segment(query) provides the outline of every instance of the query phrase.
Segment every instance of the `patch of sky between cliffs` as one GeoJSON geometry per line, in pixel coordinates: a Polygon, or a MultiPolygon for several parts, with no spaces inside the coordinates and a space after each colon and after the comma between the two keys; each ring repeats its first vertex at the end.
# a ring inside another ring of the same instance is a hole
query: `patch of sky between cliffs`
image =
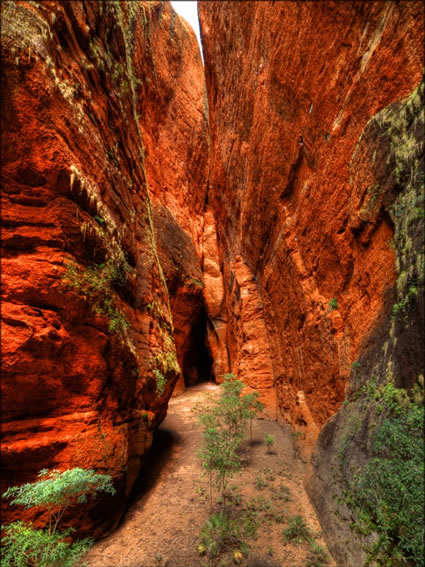
{"type": "Polygon", "coordinates": [[[200,49],[202,60],[203,62],[202,44],[201,44],[199,23],[198,16],[198,10],[197,1],[170,1],[173,8],[179,15],[183,17],[186,21],[193,29],[197,38],[200,49]]]}

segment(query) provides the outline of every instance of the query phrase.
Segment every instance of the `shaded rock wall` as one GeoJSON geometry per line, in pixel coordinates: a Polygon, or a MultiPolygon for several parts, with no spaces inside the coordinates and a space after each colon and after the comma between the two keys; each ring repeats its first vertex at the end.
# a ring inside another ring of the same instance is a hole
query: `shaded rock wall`
{"type": "MultiPolygon", "coordinates": [[[[397,527],[381,531],[389,509],[384,499],[403,501],[403,491],[413,494],[410,479],[396,475],[400,484],[376,503],[385,492],[380,483],[367,503],[359,479],[373,478],[373,464],[379,456],[383,468],[394,447],[377,451],[377,438],[399,418],[423,404],[424,357],[423,256],[423,85],[417,89],[423,73],[423,3],[265,2],[238,3],[200,2],[200,13],[210,114],[210,168],[208,201],[215,215],[223,263],[225,301],[228,315],[227,334],[231,367],[247,384],[276,390],[278,419],[290,422],[303,441],[301,448],[308,457],[320,431],[307,485],[331,551],[340,565],[351,567],[378,560],[384,565],[398,544],[415,565],[421,552],[420,535],[405,526],[421,525],[421,502],[406,504],[397,527]]],[[[273,413],[274,400],[263,391],[261,396],[273,413]]]]}
{"type": "Polygon", "coordinates": [[[178,360],[182,373],[174,390],[175,394],[183,391],[185,382],[194,384],[200,377],[189,351],[196,349],[190,334],[203,309],[207,313],[206,328],[196,330],[196,335],[205,334],[205,348],[213,358],[212,378],[227,370],[222,274],[219,260],[214,215],[206,210],[208,171],[209,133],[207,98],[200,49],[194,33],[166,1],[145,3],[147,16],[145,54],[149,63],[143,69],[141,106],[139,110],[140,124],[144,145],[145,166],[154,213],[154,224],[157,236],[159,255],[170,296],[178,360]]]}
{"type": "MultiPolygon", "coordinates": [[[[278,418],[291,422],[312,447],[319,429],[343,401],[352,363],[358,358],[362,342],[374,330],[396,278],[394,250],[388,245],[394,234],[393,222],[373,193],[373,180],[353,189],[350,180],[350,165],[360,136],[370,118],[390,103],[408,95],[420,81],[423,68],[423,12],[421,3],[271,2],[199,2],[210,118],[210,169],[208,201],[215,214],[225,273],[225,299],[229,320],[227,336],[232,370],[249,382],[261,376],[276,389],[278,418]],[[250,279],[250,297],[258,296],[256,317],[265,319],[258,340],[245,330],[252,317],[252,306],[245,301],[238,282],[238,265],[250,279]],[[251,361],[255,349],[258,364],[251,361]]],[[[369,162],[357,160],[356,175],[368,179],[369,162]]]]}
{"type": "MultiPolygon", "coordinates": [[[[365,520],[368,510],[356,484],[372,461],[377,469],[379,465],[376,437],[382,427],[387,427],[385,457],[395,457],[390,424],[397,422],[399,412],[406,417],[416,404],[423,405],[424,369],[424,279],[424,166],[423,141],[425,136],[424,121],[424,81],[408,98],[391,105],[370,120],[361,136],[352,163],[352,179],[353,193],[363,193],[373,180],[376,198],[366,206],[386,213],[392,219],[395,229],[392,244],[396,254],[397,286],[391,292],[390,301],[373,333],[364,340],[359,357],[352,369],[349,387],[343,407],[325,425],[320,433],[312,461],[312,469],[307,485],[312,500],[318,511],[333,554],[344,565],[365,565],[368,552],[377,540],[376,532],[370,527],[379,522],[374,514],[369,515],[369,526],[365,520]],[[369,164],[367,177],[359,167],[359,162],[369,164]],[[356,520],[358,530],[352,529],[356,520]]],[[[415,517],[415,505],[407,504],[403,516],[400,512],[400,530],[393,530],[391,545],[380,545],[388,554],[392,544],[401,542],[406,511],[410,514],[410,545],[415,554],[415,565],[423,559],[417,535],[411,528],[422,525],[424,484],[423,474],[412,467],[414,485],[423,496],[415,496],[420,517],[415,517]]],[[[375,491],[387,498],[408,501],[398,487],[386,495],[386,482],[383,478],[375,491]]],[[[399,471],[397,477],[412,496],[414,488],[408,485],[410,479],[399,471]]],[[[405,460],[409,459],[409,451],[405,442],[399,441],[405,460]]],[[[378,507],[372,504],[376,515],[378,507]]]]}
{"type": "MultiPolygon", "coordinates": [[[[111,473],[119,493],[115,499],[105,498],[83,511],[73,511],[72,523],[96,536],[117,523],[140,465],[140,459],[151,444],[153,428],[165,417],[167,403],[180,372],[177,360],[183,361],[187,333],[200,308],[202,288],[200,262],[192,237],[197,229],[190,214],[202,211],[205,192],[206,142],[202,65],[195,36],[165,2],[24,2],[2,2],[2,134],[3,238],[2,277],[2,427],[3,487],[33,480],[41,468],[84,466],[111,473]]],[[[3,502],[6,521],[23,515],[3,502]]]]}
{"type": "MultiPolygon", "coordinates": [[[[203,286],[199,251],[195,245],[202,235],[201,218],[206,194],[208,155],[207,138],[208,124],[204,100],[205,89],[203,68],[199,46],[194,33],[167,2],[146,2],[145,7],[146,13],[145,34],[138,36],[143,63],[139,116],[144,146],[144,160],[154,214],[154,223],[158,245],[158,252],[169,292],[179,366],[184,371],[184,359],[190,347],[191,328],[197,317],[201,306],[203,286]]],[[[175,393],[184,391],[184,378],[181,372],[175,393]]]]}
{"type": "Polygon", "coordinates": [[[220,381],[220,376],[229,371],[229,359],[227,345],[227,315],[224,300],[223,269],[218,240],[215,219],[213,213],[207,206],[201,219],[202,234],[200,242],[200,252],[202,267],[204,287],[204,303],[208,318],[207,331],[207,339],[212,358],[213,367],[212,372],[216,380],[220,381]]]}

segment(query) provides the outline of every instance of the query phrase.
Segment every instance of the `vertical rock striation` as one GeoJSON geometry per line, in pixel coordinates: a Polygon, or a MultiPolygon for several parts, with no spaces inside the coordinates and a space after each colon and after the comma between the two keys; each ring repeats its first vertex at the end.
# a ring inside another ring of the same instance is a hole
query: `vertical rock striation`
{"type": "Polygon", "coordinates": [[[363,341],[358,359],[352,367],[351,377],[344,405],[325,425],[320,433],[312,460],[312,468],[307,485],[312,500],[318,511],[333,554],[344,565],[364,565],[367,559],[384,560],[390,555],[408,549],[414,564],[420,564],[423,557],[422,531],[424,503],[423,452],[424,322],[424,184],[424,81],[409,97],[382,110],[370,120],[360,138],[351,164],[352,174],[353,201],[360,195],[364,198],[363,210],[368,221],[376,216],[377,211],[387,214],[394,224],[394,235],[391,243],[396,255],[397,280],[395,289],[391,290],[390,300],[372,334],[363,341]],[[384,446],[379,446],[383,434],[385,439],[384,446]],[[407,543],[404,536],[407,529],[409,534],[407,543]],[[400,466],[400,454],[404,466],[400,466]]]}
{"type": "MultiPolygon", "coordinates": [[[[214,212],[224,263],[226,307],[232,315],[228,336],[232,369],[242,374],[250,371],[251,337],[243,330],[251,315],[235,285],[238,264],[251,273],[251,292],[260,298],[258,317],[263,317],[267,336],[256,342],[263,362],[252,367],[252,375],[267,375],[276,388],[279,418],[290,422],[313,441],[324,421],[336,412],[344,397],[352,363],[359,355],[361,344],[377,323],[396,278],[393,249],[388,245],[394,234],[393,221],[373,195],[372,184],[353,191],[349,168],[360,136],[370,118],[387,105],[410,94],[420,80],[422,72],[422,5],[418,2],[399,5],[394,3],[200,2],[200,14],[210,114],[210,170],[208,200],[214,212]]],[[[367,162],[357,162],[356,175],[367,175],[367,162]]]]}
{"type": "MultiPolygon", "coordinates": [[[[248,384],[276,391],[278,419],[290,422],[304,440],[303,449],[308,456],[319,434],[308,486],[331,550],[339,564],[350,567],[401,556],[417,562],[422,550],[419,531],[423,491],[400,471],[391,478],[388,467],[389,455],[398,464],[397,445],[396,431],[408,432],[413,443],[422,434],[415,429],[423,397],[424,360],[421,349],[424,337],[423,276],[423,84],[418,88],[423,72],[423,4],[384,2],[199,2],[210,119],[210,165],[208,201],[215,215],[223,263],[228,345],[231,367],[248,384]],[[380,485],[373,488],[377,472],[387,470],[380,485]],[[380,444],[385,431],[388,445],[384,452],[380,444]]],[[[262,393],[271,410],[275,401],[262,393]]]]}
{"type": "MultiPolygon", "coordinates": [[[[206,195],[208,156],[207,138],[208,124],[204,99],[205,89],[203,68],[199,46],[194,33],[174,11],[168,2],[145,2],[144,34],[138,35],[140,43],[138,51],[142,78],[139,118],[144,144],[144,159],[152,206],[159,256],[170,297],[178,361],[182,371],[175,392],[183,391],[184,384],[185,359],[191,349],[191,330],[201,311],[203,285],[198,241],[201,237],[202,213],[206,195]]],[[[192,371],[192,380],[197,381],[198,375],[196,367],[192,371]]]]}
{"type": "MultiPolygon", "coordinates": [[[[333,553],[341,565],[362,565],[381,532],[378,524],[348,529],[351,518],[366,517],[355,483],[375,458],[378,433],[423,400],[424,361],[422,355],[424,305],[423,202],[423,4],[419,2],[199,2],[206,82],[196,36],[166,2],[35,2],[20,0],[2,2],[2,187],[2,438],[4,487],[33,480],[40,468],[85,466],[112,474],[118,494],[72,514],[72,523],[97,537],[118,522],[155,428],[165,416],[170,396],[198,380],[233,372],[262,397],[268,417],[292,423],[308,456],[317,440],[308,487],[333,553]]],[[[402,544],[406,527],[402,523],[391,541],[402,544]]],[[[6,520],[23,516],[5,506],[6,520]]]]}

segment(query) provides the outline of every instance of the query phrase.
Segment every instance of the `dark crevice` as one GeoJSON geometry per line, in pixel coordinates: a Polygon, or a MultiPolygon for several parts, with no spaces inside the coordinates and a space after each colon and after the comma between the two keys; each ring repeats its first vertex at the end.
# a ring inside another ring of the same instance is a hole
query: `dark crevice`
{"type": "Polygon", "coordinates": [[[213,371],[213,360],[208,342],[207,327],[208,316],[203,302],[192,327],[189,341],[189,347],[185,355],[183,365],[183,373],[186,386],[190,386],[200,382],[210,381],[214,380],[213,371]]]}
{"type": "Polygon", "coordinates": [[[298,180],[298,172],[301,166],[303,160],[304,154],[304,149],[301,144],[298,151],[298,155],[296,161],[292,165],[289,172],[288,177],[288,181],[280,196],[280,200],[283,200],[285,198],[289,198],[293,192],[293,191],[298,180]]]}
{"type": "Polygon", "coordinates": [[[60,311],[60,307],[56,305],[39,303],[35,304],[36,303],[28,303],[28,306],[33,308],[34,309],[44,311],[46,310],[51,311],[58,312],[60,311]]]}
{"type": "Polygon", "coordinates": [[[343,234],[345,231],[348,223],[349,217],[346,217],[341,226],[337,232],[337,234],[343,234]]]}

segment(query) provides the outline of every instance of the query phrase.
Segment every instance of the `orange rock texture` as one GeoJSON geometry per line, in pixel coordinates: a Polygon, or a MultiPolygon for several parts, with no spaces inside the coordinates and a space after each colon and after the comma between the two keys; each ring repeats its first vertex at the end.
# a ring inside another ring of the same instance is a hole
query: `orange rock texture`
{"type": "Polygon", "coordinates": [[[184,373],[188,382],[198,380],[197,368],[190,361],[193,356],[192,326],[197,319],[201,309],[203,285],[199,249],[196,245],[202,234],[202,214],[207,188],[208,123],[205,104],[206,98],[203,68],[199,46],[194,33],[174,11],[168,2],[146,2],[147,14],[145,56],[150,63],[142,70],[143,84],[143,103],[140,108],[140,125],[144,142],[145,166],[149,184],[159,256],[170,297],[178,361],[182,372],[174,392],[178,393],[184,390],[184,373]]]}
{"type": "MultiPolygon", "coordinates": [[[[207,129],[202,63],[196,38],[166,2],[31,2],[2,2],[2,153],[3,219],[2,284],[2,430],[3,488],[34,480],[40,468],[83,466],[112,474],[119,495],[72,514],[72,522],[95,537],[117,523],[140,466],[140,459],[151,444],[153,429],[165,416],[168,400],[183,367],[191,325],[200,312],[202,291],[201,260],[191,238],[202,238],[202,219],[193,222],[188,209],[195,213],[203,208],[206,188],[207,129]]],[[[9,509],[3,500],[5,521],[22,516],[22,511],[9,509]]]]}
{"type": "MultiPolygon", "coordinates": [[[[408,97],[385,108],[369,121],[359,140],[352,162],[353,196],[364,193],[373,181],[373,197],[364,205],[369,217],[376,208],[389,217],[394,225],[394,235],[390,244],[396,255],[397,284],[388,297],[387,306],[373,332],[362,345],[359,357],[352,369],[345,401],[337,413],[329,419],[321,430],[311,460],[311,470],[306,479],[306,487],[319,515],[330,549],[340,565],[365,565],[383,549],[383,544],[372,550],[377,538],[371,530],[353,530],[353,524],[362,522],[362,508],[353,507],[350,503],[364,493],[360,487],[357,497],[353,497],[352,488],[367,468],[378,467],[380,462],[376,457],[376,434],[382,427],[392,423],[399,408],[393,413],[388,408],[383,392],[389,393],[396,387],[397,395],[409,401],[402,409],[403,416],[424,404],[423,380],[425,364],[423,346],[425,338],[424,319],[425,278],[423,245],[425,232],[424,209],[424,165],[423,142],[425,132],[424,117],[424,80],[408,97]]],[[[409,543],[414,540],[414,528],[424,523],[411,506],[408,511],[387,515],[410,518],[409,543]]],[[[403,486],[390,492],[391,498],[407,507],[403,494],[412,494],[412,487],[403,486]]],[[[390,434],[385,436],[385,461],[391,463],[394,451],[390,434]]],[[[373,491],[388,502],[385,489],[381,491],[381,486],[390,475],[384,474],[373,491]]],[[[420,562],[422,554],[417,547],[412,558],[410,549],[404,551],[412,565],[420,562]]],[[[424,443],[420,431],[410,433],[412,442],[424,443]]],[[[414,485],[423,488],[423,481],[414,466],[414,485]]],[[[387,551],[398,541],[393,532],[387,551]]],[[[398,474],[397,479],[405,479],[404,474],[398,474]]]]}
{"type": "Polygon", "coordinates": [[[322,425],[343,402],[351,367],[378,321],[396,281],[394,250],[390,247],[394,232],[393,222],[382,206],[382,198],[374,193],[374,180],[369,165],[376,155],[359,160],[355,149],[369,119],[389,104],[409,95],[419,83],[423,72],[423,4],[419,2],[200,2],[199,6],[210,117],[210,162],[208,202],[215,214],[223,264],[228,346],[231,369],[249,385],[260,389],[270,411],[304,435],[308,453],[322,425]]]}
{"type": "MultiPolygon", "coordinates": [[[[326,450],[338,451],[337,421],[351,418],[339,407],[347,394],[361,385],[351,369],[358,359],[373,373],[382,347],[397,355],[385,362],[391,371],[403,368],[402,387],[414,385],[420,365],[405,352],[423,330],[418,319],[406,333],[401,320],[389,323],[392,302],[416,306],[423,317],[423,304],[402,296],[413,280],[417,283],[424,257],[408,252],[418,247],[417,214],[402,229],[395,210],[405,211],[420,190],[398,203],[410,158],[400,158],[397,176],[392,168],[394,140],[382,137],[379,128],[403,114],[406,125],[424,91],[398,106],[419,85],[423,71],[423,2],[199,2],[205,73],[195,35],[166,1],[82,2],[17,0],[2,3],[2,335],[2,425],[3,489],[34,479],[41,468],[82,466],[111,474],[119,494],[70,513],[72,523],[96,538],[118,522],[156,426],[165,418],[169,396],[182,392],[187,384],[232,372],[261,395],[267,417],[291,423],[308,456],[320,433],[311,495],[322,517],[333,512],[320,495],[330,492],[326,450]],[[390,332],[391,341],[374,340],[390,332]]],[[[43,523],[43,515],[11,509],[3,501],[4,521],[25,517],[43,523]]]]}

